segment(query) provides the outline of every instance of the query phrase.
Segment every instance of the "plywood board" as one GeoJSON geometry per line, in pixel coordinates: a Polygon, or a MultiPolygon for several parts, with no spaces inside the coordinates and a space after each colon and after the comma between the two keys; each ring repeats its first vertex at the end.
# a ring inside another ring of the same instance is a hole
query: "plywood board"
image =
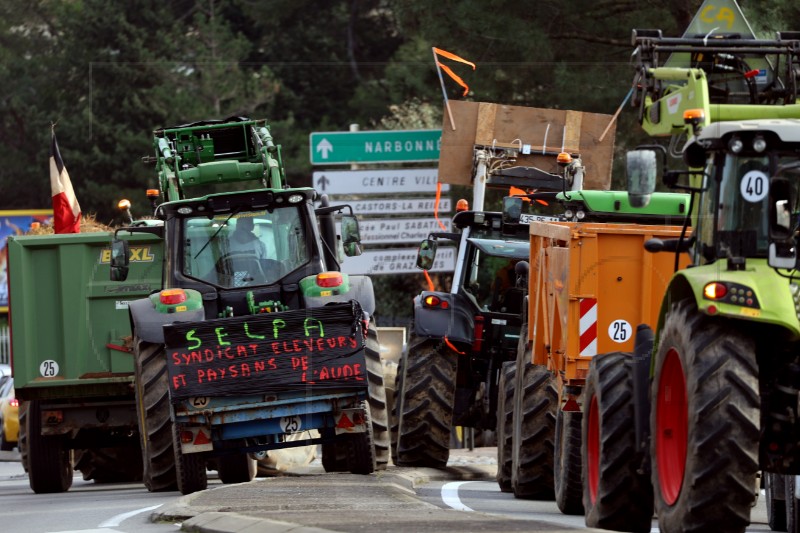
{"type": "Polygon", "coordinates": [[[532,154],[518,156],[515,164],[519,166],[533,166],[552,173],[560,173],[554,156],[541,153],[564,151],[581,156],[586,171],[583,188],[607,190],[610,186],[615,134],[615,125],[611,126],[601,142],[600,137],[613,119],[611,115],[556,109],[535,108],[478,102],[449,101],[455,125],[455,131],[451,126],[446,108],[442,130],[442,141],[439,164],[439,180],[444,183],[470,186],[472,179],[473,149],[480,146],[518,147],[522,144],[531,145],[532,154]]]}

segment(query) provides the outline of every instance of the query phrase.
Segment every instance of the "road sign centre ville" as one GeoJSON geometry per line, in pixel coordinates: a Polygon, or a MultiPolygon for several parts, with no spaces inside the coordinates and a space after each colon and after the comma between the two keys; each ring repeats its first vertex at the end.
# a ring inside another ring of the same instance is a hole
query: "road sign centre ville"
{"type": "Polygon", "coordinates": [[[435,161],[439,159],[441,140],[441,129],[432,130],[401,130],[338,132],[315,132],[310,134],[310,160],[312,164],[328,165],[362,163],[389,163],[435,161]]]}

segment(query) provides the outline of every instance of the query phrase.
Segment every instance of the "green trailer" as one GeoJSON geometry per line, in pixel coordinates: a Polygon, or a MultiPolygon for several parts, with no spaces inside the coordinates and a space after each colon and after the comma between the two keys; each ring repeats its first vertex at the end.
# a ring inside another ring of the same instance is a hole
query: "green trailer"
{"type": "Polygon", "coordinates": [[[151,235],[136,235],[131,242],[132,259],[128,278],[124,283],[110,281],[110,232],[82,234],[11,236],[8,241],[10,313],[12,336],[12,362],[17,397],[22,401],[20,409],[20,447],[24,467],[35,492],[57,492],[71,485],[73,465],[85,478],[100,481],[129,481],[141,479],[142,471],[133,388],[134,367],[130,347],[131,330],[128,308],[129,302],[143,297],[161,285],[163,254],[161,240],[151,235]]]}

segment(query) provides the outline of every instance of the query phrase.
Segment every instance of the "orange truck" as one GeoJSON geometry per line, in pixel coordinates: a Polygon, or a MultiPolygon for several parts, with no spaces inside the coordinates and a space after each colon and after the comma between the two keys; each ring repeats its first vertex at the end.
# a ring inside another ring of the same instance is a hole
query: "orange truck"
{"type": "MultiPolygon", "coordinates": [[[[527,306],[515,361],[506,363],[501,372],[498,407],[498,482],[502,490],[521,498],[556,500],[561,511],[567,514],[583,514],[582,494],[581,437],[587,382],[591,360],[599,354],[620,353],[615,362],[621,370],[631,364],[636,325],[657,320],[664,292],[674,270],[686,261],[676,263],[675,254],[647,254],[645,243],[651,248],[663,246],[663,240],[686,236],[687,228],[673,224],[690,208],[687,194],[655,193],[647,210],[631,207],[624,193],[612,191],[582,191],[571,195],[581,195],[587,209],[583,216],[573,217],[572,222],[531,222],[527,306]]],[[[628,391],[633,394],[647,391],[628,391]]]]}

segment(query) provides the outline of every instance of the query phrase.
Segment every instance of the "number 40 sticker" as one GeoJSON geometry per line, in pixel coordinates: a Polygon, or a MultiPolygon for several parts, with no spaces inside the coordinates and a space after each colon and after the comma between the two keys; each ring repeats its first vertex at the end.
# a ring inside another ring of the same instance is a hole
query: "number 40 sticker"
{"type": "Polygon", "coordinates": [[[748,202],[752,203],[761,201],[766,197],[769,191],[769,181],[767,175],[763,172],[759,170],[751,170],[745,173],[740,184],[740,192],[742,197],[748,202]]]}
{"type": "Polygon", "coordinates": [[[618,319],[620,320],[615,320],[609,325],[608,334],[611,340],[617,343],[623,343],[629,340],[632,335],[632,327],[626,320],[618,319]]]}

